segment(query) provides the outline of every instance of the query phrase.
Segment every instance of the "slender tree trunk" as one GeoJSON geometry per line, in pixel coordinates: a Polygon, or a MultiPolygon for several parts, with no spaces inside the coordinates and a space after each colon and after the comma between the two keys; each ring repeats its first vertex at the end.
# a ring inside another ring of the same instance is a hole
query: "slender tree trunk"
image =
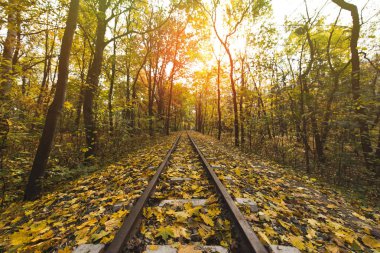
{"type": "Polygon", "coordinates": [[[20,55],[21,45],[21,27],[22,21],[21,16],[21,12],[22,11],[18,10],[16,12],[17,31],[16,41],[16,45],[12,60],[12,65],[13,71],[15,71],[15,67],[18,63],[20,55]]]}
{"type": "Polygon", "coordinates": [[[94,102],[98,89],[99,79],[101,72],[103,61],[103,56],[105,45],[105,36],[107,25],[106,16],[107,4],[107,0],[100,0],[99,3],[98,18],[96,34],[96,38],[94,58],[88,73],[84,93],[83,111],[84,123],[86,137],[87,149],[85,153],[85,164],[91,164],[93,159],[96,155],[97,143],[96,122],[94,110],[94,102]]]}
{"type": "Polygon", "coordinates": [[[83,103],[84,92],[84,88],[86,80],[85,73],[85,69],[86,65],[88,67],[86,63],[86,40],[84,40],[83,43],[83,49],[81,63],[81,70],[80,74],[81,82],[80,88],[77,105],[76,108],[75,129],[79,134],[78,129],[79,131],[81,115],[82,111],[83,103]]]}
{"type": "Polygon", "coordinates": [[[221,97],[220,84],[221,66],[221,60],[218,60],[217,62],[218,66],[217,80],[217,99],[218,117],[218,140],[221,140],[222,126],[222,122],[221,105],[221,97]]]}
{"type": "Polygon", "coordinates": [[[241,79],[240,98],[239,104],[240,116],[240,128],[241,146],[243,147],[245,142],[245,138],[244,119],[243,105],[244,101],[245,86],[245,82],[244,63],[244,58],[242,59],[241,74],[241,79]]]}
{"type": "Polygon", "coordinates": [[[169,97],[168,103],[167,114],[165,126],[165,134],[168,135],[170,134],[170,120],[171,114],[172,96],[173,91],[174,77],[174,73],[175,63],[173,66],[173,71],[170,82],[169,97]]]}
{"type": "Polygon", "coordinates": [[[70,55],[75,31],[76,27],[79,7],[79,0],[71,0],[66,25],[66,27],[62,41],[59,63],[59,70],[57,84],[54,99],[48,110],[44,127],[40,140],[36,155],[33,164],[26,189],[25,191],[24,200],[33,200],[37,198],[41,192],[42,188],[42,182],[47,165],[49,156],[52,148],[55,132],[65,99],[67,82],[69,73],[69,69],[70,55]]]}
{"type": "Polygon", "coordinates": [[[235,146],[239,146],[239,120],[238,111],[237,94],[235,85],[234,74],[234,64],[232,56],[230,51],[226,45],[225,48],[225,49],[229,58],[230,68],[230,74],[229,72],[230,82],[231,86],[233,103],[234,119],[234,135],[235,143],[234,141],[235,146]]]}
{"type": "MultiPolygon", "coordinates": [[[[114,40],[113,47],[113,51],[111,67],[111,71],[110,86],[108,96],[108,103],[109,123],[109,131],[111,135],[112,135],[114,131],[113,112],[112,100],[113,96],[115,79],[116,73],[116,49],[117,43],[116,45],[116,40],[114,40]]],[[[116,37],[116,32],[118,20],[116,17],[114,24],[114,34],[116,37]]]]}
{"type": "Polygon", "coordinates": [[[360,62],[358,50],[358,42],[360,34],[360,22],[358,10],[356,5],[347,2],[343,0],[331,0],[343,9],[350,11],[352,18],[352,30],[350,42],[351,58],[351,64],[352,68],[351,75],[351,87],[353,96],[355,112],[357,116],[356,117],[359,127],[361,143],[364,158],[368,167],[372,164],[371,157],[372,149],[370,136],[365,107],[361,104],[360,77],[360,62]]]}
{"type": "Polygon", "coordinates": [[[155,88],[153,83],[151,82],[155,82],[152,79],[152,63],[150,60],[150,63],[148,75],[148,116],[149,128],[149,132],[150,136],[152,136],[154,135],[153,122],[153,112],[154,88],[155,88]]]}

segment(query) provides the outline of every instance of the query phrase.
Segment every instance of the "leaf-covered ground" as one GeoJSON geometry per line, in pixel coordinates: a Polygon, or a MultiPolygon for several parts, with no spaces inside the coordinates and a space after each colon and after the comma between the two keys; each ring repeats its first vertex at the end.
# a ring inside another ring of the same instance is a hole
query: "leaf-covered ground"
{"type": "Polygon", "coordinates": [[[257,202],[259,208],[259,212],[251,212],[249,208],[241,208],[253,229],[265,244],[293,245],[303,252],[380,252],[380,213],[377,209],[350,205],[338,192],[323,185],[317,183],[315,179],[299,176],[295,172],[285,169],[278,165],[254,158],[248,157],[236,149],[233,150],[212,138],[195,133],[191,133],[195,138],[201,149],[212,165],[220,168],[215,170],[219,177],[234,197],[240,197],[249,198],[257,202]]]}
{"type": "Polygon", "coordinates": [[[130,207],[141,194],[153,174],[172,144],[175,136],[163,138],[161,143],[150,147],[133,152],[120,161],[98,172],[83,177],[64,186],[60,190],[51,193],[34,202],[21,202],[15,203],[0,213],[0,252],[57,252],[70,252],[74,246],[85,243],[109,243],[113,238],[115,233],[120,226],[130,207]],[[115,204],[123,203],[121,208],[114,208],[115,204]]]}
{"type": "MultiPolygon", "coordinates": [[[[216,196],[214,187],[210,183],[207,177],[206,172],[202,165],[187,136],[183,134],[176,150],[172,155],[168,166],[161,176],[160,181],[153,196],[151,197],[150,205],[144,208],[144,217],[140,231],[140,249],[144,249],[145,245],[153,245],[168,244],[178,248],[183,251],[185,247],[190,247],[185,245],[216,245],[228,248],[232,243],[230,222],[225,216],[216,196]],[[190,203],[159,206],[160,201],[164,200],[191,199],[207,199],[206,206],[194,206],[190,203]],[[185,178],[188,180],[182,181],[176,180],[180,178],[185,178]]],[[[188,248],[186,252],[203,252],[188,248]]]]}

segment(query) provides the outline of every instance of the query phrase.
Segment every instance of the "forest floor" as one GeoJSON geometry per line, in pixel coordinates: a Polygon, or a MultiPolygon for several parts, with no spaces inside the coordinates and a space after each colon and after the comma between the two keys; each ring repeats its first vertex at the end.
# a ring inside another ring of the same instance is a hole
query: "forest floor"
{"type": "MultiPolygon", "coordinates": [[[[303,177],[274,163],[256,158],[248,157],[241,152],[230,148],[210,137],[192,132],[192,135],[224,184],[232,196],[249,198],[257,202],[258,211],[240,207],[247,219],[262,241],[267,244],[293,245],[303,252],[380,252],[380,210],[374,207],[367,207],[351,204],[337,191],[317,182],[314,178],[303,177]]],[[[149,146],[130,153],[120,160],[102,170],[75,180],[33,202],[17,202],[0,212],[0,251],[23,252],[69,252],[77,245],[85,243],[109,243],[113,238],[122,221],[142,192],[174,141],[176,134],[168,137],[162,137],[160,144],[149,146]],[[118,203],[124,203],[120,208],[115,209],[118,203]]]]}
{"type": "Polygon", "coordinates": [[[374,206],[366,206],[354,205],[345,199],[345,196],[335,189],[317,181],[317,179],[302,176],[297,172],[281,166],[275,163],[256,157],[252,158],[236,149],[231,148],[209,136],[194,133],[195,138],[201,147],[202,151],[213,166],[221,168],[215,171],[230,192],[231,196],[249,198],[257,202],[259,207],[259,213],[251,213],[249,209],[245,210],[246,218],[251,222],[253,230],[257,233],[261,239],[269,244],[291,244],[302,251],[311,252],[380,252],[380,210],[374,206]]]}

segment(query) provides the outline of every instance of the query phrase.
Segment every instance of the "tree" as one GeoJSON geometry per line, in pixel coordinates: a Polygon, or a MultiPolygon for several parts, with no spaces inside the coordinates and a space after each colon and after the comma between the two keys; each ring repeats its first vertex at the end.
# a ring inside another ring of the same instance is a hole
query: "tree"
{"type": "Polygon", "coordinates": [[[8,5],[6,10],[7,14],[7,33],[5,41],[3,45],[3,52],[0,65],[0,101],[1,105],[0,112],[0,152],[2,153],[5,148],[7,137],[9,131],[8,110],[7,105],[10,101],[10,92],[12,85],[12,80],[13,58],[16,45],[17,31],[17,0],[9,0],[8,5]]]}
{"type": "Polygon", "coordinates": [[[41,192],[42,188],[42,182],[46,169],[49,156],[52,148],[55,132],[65,99],[67,83],[69,72],[70,55],[75,31],[77,23],[79,8],[79,0],[71,0],[64,35],[62,40],[59,64],[58,77],[54,99],[49,108],[46,118],[44,127],[37,150],[25,192],[24,200],[35,200],[41,192]]]}
{"type": "MultiPolygon", "coordinates": [[[[211,16],[212,19],[212,23],[215,34],[220,42],[224,48],[227,54],[229,61],[230,67],[229,71],[230,83],[232,92],[232,96],[234,116],[234,124],[235,142],[235,146],[239,146],[239,120],[237,99],[237,95],[235,82],[234,71],[234,61],[232,53],[230,49],[230,43],[229,39],[237,32],[238,28],[242,23],[248,12],[251,8],[253,3],[254,2],[250,1],[242,6],[239,6],[238,10],[241,10],[241,12],[234,14],[232,23],[231,25],[231,20],[229,20],[230,26],[228,31],[223,37],[218,30],[217,25],[217,10],[219,1],[213,3],[214,4],[211,16]]],[[[232,12],[231,7],[227,7],[227,11],[230,13],[232,12]]]]}
{"type": "Polygon", "coordinates": [[[366,109],[361,101],[360,74],[360,63],[358,47],[358,42],[360,35],[360,22],[358,9],[356,5],[347,2],[343,0],[331,0],[343,9],[348,11],[351,13],[352,21],[352,28],[350,41],[351,61],[351,86],[354,103],[355,112],[357,116],[356,117],[359,127],[361,143],[364,159],[369,167],[372,162],[371,157],[372,149],[371,142],[367,120],[366,109]]]}

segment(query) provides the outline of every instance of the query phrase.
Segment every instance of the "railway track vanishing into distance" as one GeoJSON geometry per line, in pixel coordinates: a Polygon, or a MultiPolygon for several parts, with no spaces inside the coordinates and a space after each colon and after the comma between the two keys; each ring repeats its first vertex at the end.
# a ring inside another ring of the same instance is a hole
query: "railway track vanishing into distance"
{"type": "MultiPolygon", "coordinates": [[[[157,206],[161,208],[166,205],[182,206],[179,213],[172,210],[166,212],[187,214],[183,210],[183,205],[192,213],[207,213],[212,212],[217,214],[216,222],[209,221],[208,225],[214,226],[219,232],[221,239],[216,237],[205,245],[196,248],[205,252],[251,252],[260,253],[277,252],[271,248],[266,248],[261,242],[248,223],[223,184],[218,177],[190,134],[186,133],[187,136],[178,136],[139,199],[134,205],[110,245],[105,249],[105,253],[134,252],[139,252],[146,250],[145,252],[178,252],[169,245],[162,245],[162,239],[158,244],[156,239],[145,238],[141,231],[142,227],[147,227],[155,223],[153,212],[157,206]],[[181,187],[188,191],[187,197],[179,199],[178,191],[181,187]],[[187,162],[188,168],[178,166],[177,162],[187,162]]],[[[185,242],[177,242],[177,244],[186,244],[205,242],[199,235],[195,237],[193,233],[187,234],[182,230],[181,235],[185,236],[185,242]]],[[[186,227],[195,224],[204,228],[201,218],[195,218],[194,222],[190,216],[191,224],[187,222],[186,227]]],[[[282,250],[279,248],[278,252],[298,252],[282,250]]]]}

